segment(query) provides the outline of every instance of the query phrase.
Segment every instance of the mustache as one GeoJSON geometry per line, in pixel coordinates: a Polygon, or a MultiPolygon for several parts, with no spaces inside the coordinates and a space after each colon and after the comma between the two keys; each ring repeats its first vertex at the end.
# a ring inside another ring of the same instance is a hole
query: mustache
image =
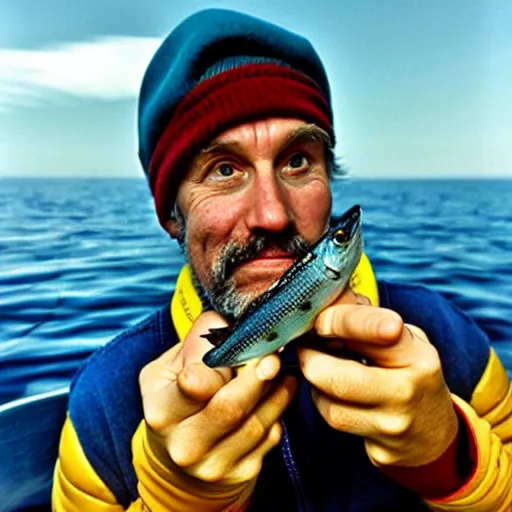
{"type": "Polygon", "coordinates": [[[306,254],[312,245],[299,235],[295,233],[278,234],[280,235],[268,234],[255,235],[245,243],[236,242],[234,241],[228,243],[220,257],[217,267],[217,278],[223,281],[229,278],[238,266],[252,259],[257,257],[264,251],[270,249],[278,249],[289,254],[297,257],[301,257],[306,254]]]}

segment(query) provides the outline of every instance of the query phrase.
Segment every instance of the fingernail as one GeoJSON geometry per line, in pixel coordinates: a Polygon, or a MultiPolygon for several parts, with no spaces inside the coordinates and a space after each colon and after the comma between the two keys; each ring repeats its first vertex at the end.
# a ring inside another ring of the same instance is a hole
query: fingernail
{"type": "Polygon", "coordinates": [[[403,324],[402,319],[395,316],[391,316],[393,317],[387,318],[383,321],[379,327],[379,334],[383,337],[395,337],[401,334],[403,324]]]}
{"type": "Polygon", "coordinates": [[[275,371],[275,366],[273,361],[269,358],[263,358],[258,364],[255,372],[257,377],[261,380],[270,380],[274,377],[275,371]]]}
{"type": "Polygon", "coordinates": [[[324,311],[320,314],[318,316],[315,323],[315,329],[318,334],[321,335],[325,334],[327,331],[327,326],[329,325],[330,319],[330,314],[331,314],[329,310],[325,311],[324,311]]]}

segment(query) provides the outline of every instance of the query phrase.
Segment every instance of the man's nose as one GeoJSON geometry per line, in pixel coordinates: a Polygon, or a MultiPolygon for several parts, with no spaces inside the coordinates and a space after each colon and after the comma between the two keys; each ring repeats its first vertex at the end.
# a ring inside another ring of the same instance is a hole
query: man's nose
{"type": "Polygon", "coordinates": [[[269,232],[279,232],[285,230],[293,221],[293,216],[290,208],[289,199],[286,193],[278,182],[275,176],[267,177],[258,177],[248,193],[250,204],[246,219],[247,227],[251,232],[263,230],[269,232]]]}

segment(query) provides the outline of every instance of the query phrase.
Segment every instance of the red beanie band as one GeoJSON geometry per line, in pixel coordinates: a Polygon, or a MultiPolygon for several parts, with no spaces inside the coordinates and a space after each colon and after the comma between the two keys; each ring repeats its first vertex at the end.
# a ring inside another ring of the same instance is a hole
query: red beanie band
{"type": "Polygon", "coordinates": [[[253,121],[275,117],[294,118],[315,124],[329,135],[334,146],[334,134],[332,124],[332,116],[329,105],[314,81],[304,74],[285,67],[273,64],[249,64],[228,70],[203,81],[195,87],[180,101],[158,143],[151,159],[149,169],[150,186],[154,195],[157,215],[161,224],[170,218],[179,182],[191,164],[192,160],[203,147],[221,133],[233,127],[253,121]]]}

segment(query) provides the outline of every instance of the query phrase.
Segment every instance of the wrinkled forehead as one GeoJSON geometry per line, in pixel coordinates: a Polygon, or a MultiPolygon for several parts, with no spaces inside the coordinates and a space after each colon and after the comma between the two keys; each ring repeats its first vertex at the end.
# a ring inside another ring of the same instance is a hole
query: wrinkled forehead
{"type": "Polygon", "coordinates": [[[251,141],[255,137],[260,137],[264,143],[273,142],[280,144],[296,140],[316,140],[331,144],[329,136],[326,132],[314,124],[303,121],[299,119],[289,118],[270,118],[241,124],[237,126],[224,131],[213,139],[206,147],[220,143],[227,143],[251,141]]]}
{"type": "Polygon", "coordinates": [[[283,152],[289,147],[299,144],[316,142],[326,148],[331,148],[332,144],[328,134],[323,130],[314,124],[297,119],[286,119],[276,118],[245,123],[224,131],[213,139],[201,149],[191,162],[191,167],[199,163],[204,159],[216,154],[229,153],[251,153],[263,155],[271,155],[283,152]]]}

